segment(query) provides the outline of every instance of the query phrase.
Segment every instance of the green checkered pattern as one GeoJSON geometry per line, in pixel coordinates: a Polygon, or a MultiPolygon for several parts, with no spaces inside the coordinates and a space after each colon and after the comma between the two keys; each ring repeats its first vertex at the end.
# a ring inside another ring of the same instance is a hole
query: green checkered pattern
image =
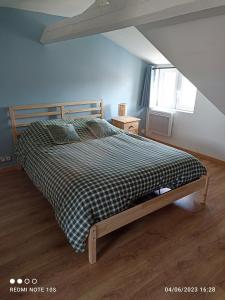
{"type": "MultiPolygon", "coordinates": [[[[20,162],[33,182],[49,201],[54,209],[56,218],[73,248],[77,251],[84,251],[90,227],[95,223],[127,209],[133,205],[138,198],[158,189],[165,187],[173,189],[197,179],[206,173],[206,169],[196,158],[186,153],[150,140],[126,134],[118,129],[118,134],[100,139],[95,139],[85,127],[85,121],[77,121],[72,122],[83,141],[71,144],[63,145],[54,145],[44,129],[46,122],[34,122],[20,139],[17,149],[17,157],[20,162]]],[[[49,121],[54,123],[59,121],[49,121]]]]}

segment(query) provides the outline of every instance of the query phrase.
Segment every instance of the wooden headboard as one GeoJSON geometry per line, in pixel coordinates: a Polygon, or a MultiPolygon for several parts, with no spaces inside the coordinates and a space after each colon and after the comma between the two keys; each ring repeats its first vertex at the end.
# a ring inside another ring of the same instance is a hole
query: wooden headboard
{"type": "Polygon", "coordinates": [[[13,106],[9,107],[13,138],[15,144],[19,135],[20,136],[23,130],[29,126],[32,121],[36,121],[40,119],[52,117],[63,119],[64,118],[70,118],[74,119],[85,118],[103,118],[103,100],[85,100],[87,101],[65,102],[50,104],[35,104],[29,105],[13,106]],[[17,122],[18,119],[22,120],[22,122],[17,122]],[[75,117],[75,114],[80,114],[79,116],[75,117]],[[26,122],[27,118],[30,120],[26,122]]]}

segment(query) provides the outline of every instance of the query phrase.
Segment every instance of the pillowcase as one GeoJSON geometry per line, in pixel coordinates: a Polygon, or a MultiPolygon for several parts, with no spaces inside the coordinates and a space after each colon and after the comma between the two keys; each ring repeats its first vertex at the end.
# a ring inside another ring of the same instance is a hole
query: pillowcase
{"type": "Polygon", "coordinates": [[[65,124],[64,120],[60,119],[53,119],[51,120],[41,120],[32,122],[29,128],[31,132],[32,140],[33,144],[36,146],[41,146],[39,147],[45,146],[43,147],[48,146],[54,144],[54,141],[52,137],[49,133],[46,126],[49,125],[63,125],[65,124]]]}
{"type": "Polygon", "coordinates": [[[46,127],[55,144],[66,144],[80,141],[80,138],[72,124],[61,124],[63,125],[49,124],[51,125],[46,125],[46,127]]]}
{"type": "Polygon", "coordinates": [[[92,119],[90,118],[85,117],[87,118],[71,119],[64,119],[65,123],[67,124],[71,124],[73,125],[81,140],[81,141],[85,141],[91,139],[96,138],[90,131],[87,127],[86,125],[87,121],[88,121],[92,119]]]}
{"type": "Polygon", "coordinates": [[[93,119],[95,120],[90,120],[86,122],[86,125],[87,127],[93,135],[99,138],[110,136],[114,135],[119,133],[119,130],[118,130],[111,125],[105,120],[101,119],[93,119]]]}

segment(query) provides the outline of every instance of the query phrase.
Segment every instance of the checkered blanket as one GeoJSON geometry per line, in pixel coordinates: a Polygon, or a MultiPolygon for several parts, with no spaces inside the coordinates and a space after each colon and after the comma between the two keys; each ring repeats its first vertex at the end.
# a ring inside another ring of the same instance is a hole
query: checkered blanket
{"type": "Polygon", "coordinates": [[[33,182],[53,206],[56,218],[73,248],[77,251],[84,251],[90,227],[95,223],[131,207],[139,197],[143,196],[162,187],[175,188],[197,179],[202,175],[206,174],[206,170],[198,160],[189,154],[144,138],[131,136],[119,131],[116,135],[99,139],[89,138],[76,143],[63,145],[54,145],[49,141],[45,145],[37,144],[37,136],[32,139],[32,125],[30,130],[22,137],[17,148],[18,159],[33,182]]]}

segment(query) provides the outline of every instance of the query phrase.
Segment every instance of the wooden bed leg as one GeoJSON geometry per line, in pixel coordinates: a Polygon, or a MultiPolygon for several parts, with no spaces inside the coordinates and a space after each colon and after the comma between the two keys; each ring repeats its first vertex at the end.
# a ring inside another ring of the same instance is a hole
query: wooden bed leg
{"type": "Polygon", "coordinates": [[[208,192],[209,182],[209,176],[206,176],[205,188],[204,189],[203,193],[203,197],[201,201],[201,204],[205,205],[206,203],[207,196],[208,192]]]}
{"type": "Polygon", "coordinates": [[[88,242],[88,251],[89,259],[89,263],[92,264],[96,263],[96,240],[97,242],[96,233],[96,226],[94,226],[96,225],[92,226],[89,233],[88,242]]]}

